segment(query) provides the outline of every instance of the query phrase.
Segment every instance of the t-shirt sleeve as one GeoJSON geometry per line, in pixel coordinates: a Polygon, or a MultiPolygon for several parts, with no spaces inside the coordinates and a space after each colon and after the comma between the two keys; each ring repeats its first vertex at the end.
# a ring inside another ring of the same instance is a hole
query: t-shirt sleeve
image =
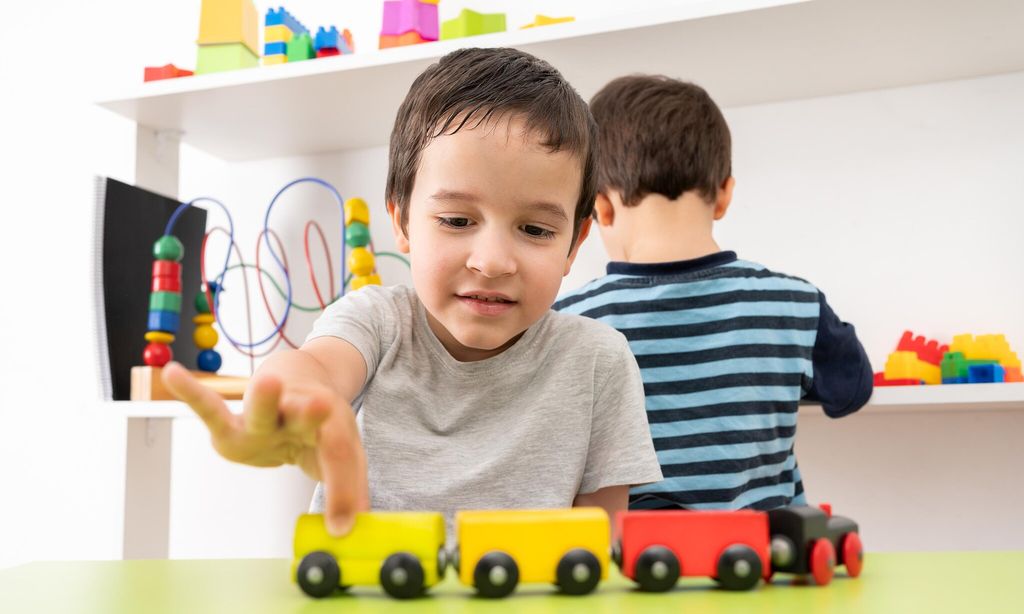
{"type": "Polygon", "coordinates": [[[853,413],[867,403],[873,391],[872,368],[864,349],[857,336],[853,325],[840,320],[828,304],[823,293],[819,293],[820,310],[816,340],[812,353],[813,375],[804,400],[820,402],[826,414],[836,419],[853,413]]]}
{"type": "Polygon", "coordinates": [[[367,286],[356,291],[348,293],[330,305],[315,321],[306,341],[321,337],[336,337],[349,342],[360,352],[366,364],[368,382],[372,378],[387,347],[396,336],[397,308],[395,300],[395,289],[372,286],[367,286]]]}
{"type": "Polygon", "coordinates": [[[589,494],[606,487],[625,485],[633,486],[660,481],[662,477],[647,420],[644,390],[639,368],[625,338],[617,333],[614,340],[598,358],[595,370],[593,414],[588,455],[579,494],[589,494]]]}

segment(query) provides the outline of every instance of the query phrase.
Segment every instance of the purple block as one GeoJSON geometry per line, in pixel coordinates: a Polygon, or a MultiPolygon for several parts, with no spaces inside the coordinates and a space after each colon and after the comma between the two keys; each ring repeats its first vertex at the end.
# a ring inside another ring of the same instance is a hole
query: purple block
{"type": "Polygon", "coordinates": [[[430,40],[438,40],[439,36],[438,8],[436,4],[423,3],[416,0],[389,0],[384,2],[383,22],[381,31],[381,35],[400,35],[412,31],[418,32],[423,39],[430,40]]]}

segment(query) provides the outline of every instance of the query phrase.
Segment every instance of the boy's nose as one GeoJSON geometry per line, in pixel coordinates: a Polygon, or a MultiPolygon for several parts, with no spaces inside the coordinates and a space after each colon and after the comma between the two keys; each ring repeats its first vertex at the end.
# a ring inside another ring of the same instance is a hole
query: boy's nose
{"type": "Polygon", "coordinates": [[[506,238],[496,236],[492,233],[482,233],[474,243],[466,264],[467,268],[489,278],[496,278],[515,274],[517,270],[516,262],[512,248],[506,238]]]}

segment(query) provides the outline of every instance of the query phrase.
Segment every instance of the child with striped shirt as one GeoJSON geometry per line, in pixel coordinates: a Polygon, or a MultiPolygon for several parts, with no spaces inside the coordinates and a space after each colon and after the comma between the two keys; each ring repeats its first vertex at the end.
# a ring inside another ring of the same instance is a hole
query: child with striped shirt
{"type": "Polygon", "coordinates": [[[805,502],[804,489],[794,451],[798,403],[802,399],[820,402],[827,415],[838,419],[864,406],[872,392],[872,369],[852,326],[839,320],[818,288],[801,279],[778,273],[719,248],[712,235],[713,224],[728,210],[733,190],[730,131],[719,109],[702,87],[659,76],[628,76],[611,81],[591,100],[591,110],[599,126],[598,189],[594,215],[610,261],[606,275],[561,298],[553,308],[601,320],[625,334],[641,368],[649,424],[665,480],[631,489],[630,508],[767,509],[805,502]]]}

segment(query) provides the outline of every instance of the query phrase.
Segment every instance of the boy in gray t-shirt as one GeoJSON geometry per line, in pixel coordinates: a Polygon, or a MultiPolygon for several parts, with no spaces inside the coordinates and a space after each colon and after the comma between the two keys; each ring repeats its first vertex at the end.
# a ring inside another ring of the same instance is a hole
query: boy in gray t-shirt
{"type": "Polygon", "coordinates": [[[262,467],[293,463],[321,482],[313,508],[325,510],[328,527],[336,536],[348,532],[356,511],[372,508],[443,511],[450,520],[455,509],[600,506],[611,512],[626,508],[629,487],[662,479],[648,429],[638,368],[623,335],[595,321],[549,310],[589,228],[595,196],[594,155],[595,126],[584,102],[551,65],[513,49],[465,49],[449,53],[417,78],[400,108],[392,134],[386,197],[398,249],[410,255],[414,289],[368,287],[347,295],[327,309],[300,350],[275,353],[263,363],[248,385],[242,416],[231,415],[223,401],[175,364],[164,369],[164,383],[205,421],[217,451],[228,459],[262,467]]]}

